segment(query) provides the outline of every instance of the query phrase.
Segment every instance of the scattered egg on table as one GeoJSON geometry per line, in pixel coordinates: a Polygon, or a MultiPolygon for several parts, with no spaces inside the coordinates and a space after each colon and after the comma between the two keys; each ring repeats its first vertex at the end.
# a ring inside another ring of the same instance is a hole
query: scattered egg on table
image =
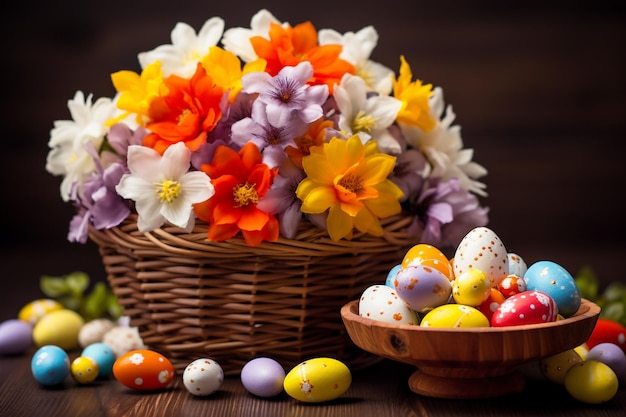
{"type": "Polygon", "coordinates": [[[549,295],[557,304],[559,314],[566,318],[575,314],[580,306],[581,302],[581,298],[579,290],[575,280],[567,270],[555,262],[549,261],[538,261],[529,266],[523,277],[526,282],[526,286],[528,290],[535,290],[543,292],[549,295]]]}
{"type": "Polygon", "coordinates": [[[183,372],[183,383],[186,390],[190,393],[197,396],[206,396],[212,394],[220,388],[223,382],[224,378],[223,370],[217,362],[208,358],[201,358],[195,360],[187,365],[183,372]]]}
{"type": "Polygon", "coordinates": [[[405,324],[418,324],[419,320],[416,312],[409,307],[398,295],[396,290],[385,285],[379,285],[375,284],[365,289],[361,296],[359,303],[359,316],[388,323],[405,324]]]}
{"type": "Polygon", "coordinates": [[[81,354],[83,356],[92,358],[98,365],[98,378],[102,379],[107,378],[111,375],[113,366],[116,360],[116,356],[112,349],[107,345],[101,342],[97,342],[89,345],[84,348],[81,354]]]}
{"type": "Polygon", "coordinates": [[[467,270],[471,268],[480,270],[486,273],[491,283],[491,287],[497,287],[500,281],[509,274],[508,255],[507,251],[503,243],[494,231],[486,227],[476,227],[466,234],[458,245],[454,255],[453,268],[455,277],[459,276],[467,270]]]}
{"type": "Polygon", "coordinates": [[[40,318],[53,311],[63,309],[64,307],[60,302],[52,299],[40,299],[29,302],[18,311],[18,319],[23,320],[34,326],[40,318]]]}
{"type": "Polygon", "coordinates": [[[87,384],[92,382],[97,379],[99,370],[98,368],[98,364],[95,360],[90,357],[83,356],[79,356],[72,361],[70,368],[71,373],[73,377],[78,383],[83,384],[87,384]]]}
{"type": "Polygon", "coordinates": [[[571,396],[580,401],[591,404],[598,404],[606,402],[613,398],[617,392],[619,383],[616,375],[609,366],[601,362],[593,360],[586,360],[572,366],[568,371],[565,376],[564,384],[567,391],[571,396]]]}
{"type": "Polygon", "coordinates": [[[623,384],[626,383],[626,353],[618,346],[612,343],[601,343],[596,345],[587,352],[587,360],[595,360],[603,363],[609,366],[615,373],[618,378],[618,381],[623,384]]]}
{"type": "Polygon", "coordinates": [[[432,267],[423,265],[417,265],[404,267],[397,272],[394,282],[394,286],[396,293],[410,308],[418,313],[421,313],[448,302],[452,289],[450,280],[440,271],[432,267]]]}
{"type": "Polygon", "coordinates": [[[33,329],[33,338],[36,346],[51,345],[56,345],[63,349],[71,350],[79,347],[78,338],[79,331],[84,323],[84,320],[81,315],[74,311],[69,309],[61,309],[50,312],[38,320],[33,329]]]}
{"type": "Polygon", "coordinates": [[[477,307],[489,298],[491,285],[490,281],[485,273],[481,270],[470,268],[455,278],[455,279],[452,283],[452,295],[456,303],[477,307]]]}
{"type": "Polygon", "coordinates": [[[454,278],[454,275],[451,263],[450,262],[442,251],[436,247],[428,244],[420,243],[410,248],[406,253],[402,260],[401,265],[403,267],[422,265],[431,267],[437,269],[447,277],[451,282],[454,278]]]}
{"type": "Polygon", "coordinates": [[[138,331],[138,328],[134,327],[116,326],[104,334],[102,338],[102,342],[111,347],[116,356],[118,357],[130,351],[137,350],[146,348],[138,331]]]}
{"type": "Polygon", "coordinates": [[[626,327],[616,321],[600,317],[597,321],[592,333],[586,342],[589,349],[593,348],[597,344],[606,342],[615,344],[621,348],[626,354],[626,327]]]}
{"type": "Polygon", "coordinates": [[[491,325],[494,327],[515,326],[520,325],[545,323],[556,321],[558,313],[558,308],[554,300],[548,295],[539,291],[528,291],[517,294],[505,299],[505,300],[494,313],[491,319],[491,325]]]}
{"type": "Polygon", "coordinates": [[[284,369],[281,364],[272,358],[264,357],[258,357],[247,362],[243,367],[240,374],[241,381],[247,391],[254,395],[261,397],[273,397],[283,392],[283,385],[286,374],[284,369]]]}
{"type": "Polygon", "coordinates": [[[450,328],[462,328],[489,327],[489,321],[486,316],[475,307],[458,304],[446,304],[435,308],[427,313],[422,319],[420,326],[425,327],[450,328]]]}
{"type": "Polygon", "coordinates": [[[80,347],[83,348],[93,343],[102,342],[104,334],[116,326],[113,321],[105,318],[98,318],[86,322],[81,328],[78,335],[78,339],[80,347]]]}
{"type": "Polygon", "coordinates": [[[45,386],[54,386],[63,383],[70,371],[70,362],[69,357],[63,348],[53,345],[46,345],[39,348],[34,354],[31,360],[31,370],[34,378],[41,384],[45,386]]]}
{"type": "Polygon", "coordinates": [[[314,403],[330,401],[339,397],[345,393],[351,385],[352,379],[351,373],[348,367],[343,363],[337,359],[326,357],[318,357],[303,361],[290,370],[285,377],[283,384],[284,391],[291,397],[302,402],[314,403]]]}
{"type": "Polygon", "coordinates": [[[140,349],[127,352],[117,358],[113,366],[112,371],[115,378],[126,387],[143,391],[157,390],[165,388],[173,381],[175,375],[175,371],[171,361],[161,354],[155,351],[147,349],[140,349]]]}
{"type": "Polygon", "coordinates": [[[554,383],[563,385],[567,371],[575,364],[579,363],[583,360],[577,352],[573,349],[570,349],[563,352],[540,359],[540,369],[544,377],[554,383]]]}
{"type": "Polygon", "coordinates": [[[13,355],[23,353],[33,346],[33,338],[32,334],[33,330],[31,324],[20,319],[9,319],[0,323],[0,355],[13,355]]]}

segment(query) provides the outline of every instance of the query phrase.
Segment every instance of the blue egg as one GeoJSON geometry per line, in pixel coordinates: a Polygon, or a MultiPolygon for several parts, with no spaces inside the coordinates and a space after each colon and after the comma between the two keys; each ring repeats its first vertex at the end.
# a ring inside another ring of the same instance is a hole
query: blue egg
{"type": "Polygon", "coordinates": [[[81,354],[84,357],[89,357],[95,361],[98,365],[99,372],[98,373],[98,378],[107,378],[111,375],[113,366],[117,358],[110,346],[104,343],[98,343],[93,343],[85,347],[81,354]]]}
{"type": "Polygon", "coordinates": [[[385,285],[387,286],[395,289],[394,282],[395,279],[398,272],[402,267],[402,266],[403,265],[399,264],[395,266],[389,271],[389,272],[386,278],[385,285]]]}
{"type": "Polygon", "coordinates": [[[534,290],[541,291],[551,296],[557,305],[559,314],[566,318],[575,314],[580,306],[581,302],[580,292],[574,278],[565,268],[554,262],[545,260],[536,262],[529,267],[523,277],[527,285],[527,290],[534,290]]]}
{"type": "Polygon", "coordinates": [[[36,351],[31,360],[31,370],[34,377],[39,383],[45,386],[54,386],[63,383],[70,371],[70,362],[68,354],[61,348],[55,345],[44,345],[36,351]]]}

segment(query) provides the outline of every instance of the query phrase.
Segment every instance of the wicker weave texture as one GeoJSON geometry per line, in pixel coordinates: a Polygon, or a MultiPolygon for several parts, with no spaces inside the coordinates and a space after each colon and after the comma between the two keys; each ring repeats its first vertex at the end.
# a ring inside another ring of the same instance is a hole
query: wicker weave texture
{"type": "Polygon", "coordinates": [[[99,247],[109,283],[133,326],[137,326],[146,346],[162,353],[172,361],[179,372],[192,360],[203,357],[214,358],[228,374],[237,374],[246,362],[258,356],[272,357],[289,369],[308,357],[329,356],[342,360],[355,370],[373,363],[378,359],[355,346],[348,336],[340,316],[340,307],[359,296],[366,287],[375,283],[383,283],[389,270],[400,261],[406,250],[416,241],[402,232],[410,219],[399,216],[384,221],[385,235],[381,238],[357,234],[349,241],[334,242],[313,225],[300,228],[297,239],[266,242],[256,247],[247,246],[243,240],[237,238],[222,242],[207,242],[207,224],[199,222],[190,234],[174,227],[165,227],[146,234],[138,232],[135,217],[129,217],[120,227],[104,230],[90,230],[90,237],[99,247]]]}

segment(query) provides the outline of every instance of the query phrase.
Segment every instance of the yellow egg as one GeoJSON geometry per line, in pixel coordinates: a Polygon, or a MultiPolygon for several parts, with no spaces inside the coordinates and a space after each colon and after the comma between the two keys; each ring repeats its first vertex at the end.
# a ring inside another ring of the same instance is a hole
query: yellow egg
{"type": "Polygon", "coordinates": [[[78,336],[81,328],[84,324],[84,320],[77,312],[67,309],[62,309],[53,311],[45,315],[36,323],[33,329],[33,339],[37,347],[48,345],[56,345],[63,349],[68,350],[79,348],[78,336]]]}
{"type": "Polygon", "coordinates": [[[94,381],[98,377],[99,367],[95,360],[89,357],[80,356],[73,360],[71,364],[70,370],[72,375],[76,381],[82,384],[87,384],[94,381]]]}
{"type": "Polygon", "coordinates": [[[29,323],[34,326],[41,317],[53,311],[60,310],[64,308],[60,302],[50,299],[39,299],[30,302],[21,308],[18,314],[18,318],[29,323]]]}
{"type": "Polygon", "coordinates": [[[569,349],[569,350],[540,359],[540,369],[544,377],[554,383],[559,384],[563,384],[565,379],[565,375],[570,368],[583,360],[579,354],[573,349],[569,349]]]}
{"type": "Polygon", "coordinates": [[[582,359],[582,360],[586,360],[589,350],[588,344],[584,343],[580,345],[574,348],[574,349],[582,359]]]}
{"type": "Polygon", "coordinates": [[[601,362],[593,360],[585,360],[571,367],[566,374],[564,384],[566,389],[571,396],[580,401],[591,404],[597,404],[606,402],[613,398],[617,392],[618,388],[618,378],[612,369],[607,365],[601,362]]]}
{"type": "Polygon", "coordinates": [[[452,295],[456,303],[477,307],[487,300],[490,294],[491,282],[485,272],[477,269],[470,268],[457,277],[453,282],[452,289],[452,295]]]}
{"type": "Polygon", "coordinates": [[[302,362],[290,370],[285,377],[283,384],[285,392],[291,397],[299,401],[312,403],[329,401],[337,398],[346,392],[351,384],[352,379],[351,374],[347,366],[341,362],[335,359],[326,357],[318,357],[302,362]]]}
{"type": "Polygon", "coordinates": [[[427,313],[421,321],[420,326],[425,327],[455,328],[489,327],[490,323],[486,316],[480,311],[474,307],[458,304],[446,304],[437,307],[427,313]]]}

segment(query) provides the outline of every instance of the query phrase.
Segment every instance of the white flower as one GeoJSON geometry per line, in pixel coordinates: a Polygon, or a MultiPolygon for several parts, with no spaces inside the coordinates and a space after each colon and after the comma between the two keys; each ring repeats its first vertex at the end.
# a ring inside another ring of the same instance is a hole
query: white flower
{"type": "MultiPolygon", "coordinates": [[[[255,61],[258,57],[251,44],[250,37],[259,36],[269,40],[269,31],[271,23],[282,23],[266,9],[262,9],[252,16],[250,29],[240,27],[227,29],[223,34],[222,43],[225,49],[239,56],[245,62],[255,61]]],[[[288,25],[285,22],[283,26],[288,25]]]]}
{"type": "Polygon", "coordinates": [[[356,32],[347,32],[342,35],[338,32],[332,29],[321,29],[318,34],[319,45],[338,44],[342,45],[342,51],[339,57],[351,63],[357,68],[356,76],[357,75],[364,79],[368,87],[382,95],[389,95],[392,90],[392,78],[394,74],[392,70],[385,66],[369,59],[378,42],[378,34],[373,26],[367,26],[356,32]]]}
{"type": "Polygon", "coordinates": [[[123,197],[135,201],[138,218],[138,229],[142,232],[147,232],[157,228],[167,221],[190,232],[195,223],[193,204],[203,202],[212,196],[215,192],[209,177],[201,171],[189,171],[190,165],[191,152],[183,142],[179,142],[166,149],[162,157],[151,148],[137,145],[133,145],[128,148],[128,167],[131,173],[123,175],[115,190],[123,197]]]}
{"type": "Polygon", "coordinates": [[[224,20],[218,17],[214,17],[207,20],[197,34],[191,26],[182,22],[177,23],[171,33],[171,38],[172,44],[165,44],[157,47],[151,51],[139,53],[138,59],[142,69],[146,67],[157,60],[161,62],[161,67],[164,77],[174,74],[183,77],[190,77],[195,73],[198,63],[209,51],[210,47],[217,45],[224,30],[224,20]]]}
{"type": "Polygon", "coordinates": [[[95,172],[96,168],[93,158],[87,151],[85,146],[88,142],[92,142],[95,148],[99,150],[108,128],[105,123],[119,112],[109,98],[100,98],[93,104],[92,94],[85,99],[83,92],[78,90],[72,99],[68,100],[68,108],[73,120],[59,120],[54,122],[54,126],[50,133],[50,139],[48,144],[51,149],[47,156],[46,170],[54,175],[64,176],[60,188],[63,201],[69,201],[73,184],[75,183],[82,184],[86,175],[95,172]]]}
{"type": "Polygon", "coordinates": [[[372,138],[377,142],[380,151],[391,154],[399,154],[401,150],[399,143],[388,131],[388,127],[393,123],[402,105],[401,101],[389,96],[375,95],[369,95],[365,81],[360,77],[347,74],[342,77],[341,83],[334,88],[334,96],[337,106],[340,111],[340,116],[338,124],[340,129],[347,134],[359,136],[363,144],[372,138]]]}
{"type": "Polygon", "coordinates": [[[445,181],[454,178],[458,178],[460,184],[464,189],[486,197],[486,185],[475,180],[487,174],[487,170],[477,163],[472,161],[473,155],[473,149],[463,149],[463,143],[460,132],[460,126],[453,124],[455,116],[451,106],[445,106],[442,88],[436,87],[433,91],[429,104],[431,115],[436,122],[435,127],[427,132],[413,126],[401,125],[402,131],[408,144],[420,150],[430,163],[430,170],[423,174],[435,177],[440,177],[445,181]]]}

